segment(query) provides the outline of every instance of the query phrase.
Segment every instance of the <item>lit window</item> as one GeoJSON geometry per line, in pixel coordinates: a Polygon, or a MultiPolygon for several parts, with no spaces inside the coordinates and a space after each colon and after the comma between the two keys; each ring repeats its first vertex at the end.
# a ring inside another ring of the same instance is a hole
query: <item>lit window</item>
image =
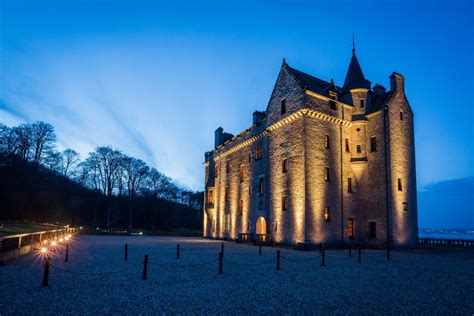
{"type": "Polygon", "coordinates": [[[286,99],[282,99],[284,100],[281,100],[281,115],[284,115],[286,112],[286,99]]]}
{"type": "Polygon", "coordinates": [[[365,100],[360,100],[360,108],[364,108],[365,106],[365,100]]]}
{"type": "Polygon", "coordinates": [[[369,238],[376,238],[376,222],[369,222],[369,238]]]}
{"type": "Polygon", "coordinates": [[[208,193],[208,204],[214,204],[214,197],[213,190],[209,190],[208,193]]]}
{"type": "Polygon", "coordinates": [[[287,210],[287,197],[285,194],[282,198],[282,209],[283,211],[287,210]]]}
{"type": "Polygon", "coordinates": [[[241,184],[243,182],[244,182],[245,167],[244,165],[240,165],[239,175],[240,179],[241,184]]]}
{"type": "Polygon", "coordinates": [[[330,140],[329,135],[325,135],[325,148],[329,149],[330,147],[330,140]]]}
{"type": "Polygon", "coordinates": [[[324,218],[326,222],[329,222],[330,220],[330,211],[329,207],[326,207],[325,209],[324,218]]]}
{"type": "Polygon", "coordinates": [[[330,178],[329,167],[326,167],[325,170],[325,181],[329,182],[330,180],[330,178]]]}
{"type": "Polygon", "coordinates": [[[348,221],[348,238],[350,239],[354,239],[355,232],[354,225],[354,220],[353,218],[349,218],[348,221]]]}
{"type": "Polygon", "coordinates": [[[357,153],[361,153],[362,152],[361,149],[361,145],[357,145],[356,149],[357,147],[357,153]]]}
{"type": "Polygon", "coordinates": [[[226,163],[226,173],[230,173],[230,161],[229,159],[226,163]]]}
{"type": "Polygon", "coordinates": [[[398,191],[403,191],[402,186],[402,182],[401,178],[398,178],[398,182],[397,180],[398,184],[398,191]]]}
{"type": "Polygon", "coordinates": [[[352,184],[352,178],[348,178],[348,183],[347,181],[348,189],[348,193],[353,193],[352,184]]]}
{"type": "Polygon", "coordinates": [[[255,151],[255,160],[258,160],[262,158],[262,149],[261,147],[257,147],[255,151]]]}
{"type": "Polygon", "coordinates": [[[287,171],[287,159],[283,159],[282,162],[282,173],[286,173],[287,171]]]}
{"type": "Polygon", "coordinates": [[[345,150],[346,152],[350,152],[350,150],[349,141],[347,137],[345,140],[345,150]]]}
{"type": "Polygon", "coordinates": [[[265,178],[261,177],[259,179],[259,195],[262,196],[264,195],[264,179],[265,178]]]}
{"type": "Polygon", "coordinates": [[[375,152],[377,150],[377,146],[376,137],[371,137],[370,144],[370,150],[371,152],[375,152]]]}

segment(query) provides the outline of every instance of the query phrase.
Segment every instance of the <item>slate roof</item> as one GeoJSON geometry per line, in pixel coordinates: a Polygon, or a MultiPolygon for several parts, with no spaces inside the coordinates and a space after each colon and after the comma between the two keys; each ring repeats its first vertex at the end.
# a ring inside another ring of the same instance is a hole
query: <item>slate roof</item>
{"type": "Polygon", "coordinates": [[[355,50],[353,50],[353,53],[345,79],[343,87],[343,90],[346,91],[353,89],[361,88],[370,89],[370,85],[371,85],[370,81],[366,80],[362,71],[361,67],[355,54],[355,50]]]}
{"type": "Polygon", "coordinates": [[[386,103],[392,95],[393,94],[389,91],[380,95],[372,94],[372,97],[371,102],[367,108],[365,113],[369,114],[381,110],[386,103]]]}
{"type": "MultiPolygon", "coordinates": [[[[327,95],[327,92],[332,84],[328,82],[310,75],[295,69],[291,67],[285,63],[285,65],[290,73],[292,74],[299,83],[302,88],[306,88],[311,91],[324,95],[327,95]]],[[[336,89],[341,90],[337,86],[336,89]]]]}

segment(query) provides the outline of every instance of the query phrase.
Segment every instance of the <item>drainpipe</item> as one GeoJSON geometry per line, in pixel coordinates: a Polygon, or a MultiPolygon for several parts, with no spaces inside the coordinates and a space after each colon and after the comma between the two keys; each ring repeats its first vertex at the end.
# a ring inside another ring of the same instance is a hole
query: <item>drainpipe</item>
{"type": "Polygon", "coordinates": [[[389,116],[388,108],[387,105],[384,109],[384,126],[385,132],[384,130],[385,135],[384,139],[385,151],[386,183],[386,237],[387,247],[391,246],[390,245],[390,236],[389,215],[390,203],[389,201],[391,182],[390,154],[390,143],[389,116]]]}
{"type": "MultiPolygon", "coordinates": [[[[344,194],[343,183],[344,183],[343,168],[343,127],[341,123],[339,130],[340,130],[340,163],[341,167],[340,182],[340,196],[341,218],[341,247],[345,246],[344,245],[344,216],[343,218],[344,212],[344,194]]],[[[344,119],[344,107],[342,105],[341,117],[343,121],[344,119]]]]}

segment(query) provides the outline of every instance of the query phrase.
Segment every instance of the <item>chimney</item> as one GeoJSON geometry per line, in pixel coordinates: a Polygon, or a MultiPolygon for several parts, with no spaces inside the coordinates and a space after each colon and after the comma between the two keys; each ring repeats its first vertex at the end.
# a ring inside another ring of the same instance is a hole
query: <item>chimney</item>
{"type": "Polygon", "coordinates": [[[374,88],[373,86],[373,91],[375,95],[381,95],[385,93],[386,92],[386,88],[383,86],[379,84],[375,84],[374,88]]]}
{"type": "Polygon", "coordinates": [[[395,72],[394,71],[390,77],[390,89],[393,93],[393,91],[397,91],[404,92],[404,77],[400,74],[395,72]]]}
{"type": "Polygon", "coordinates": [[[224,128],[220,127],[216,129],[215,134],[215,148],[216,148],[223,143],[223,129],[224,128]]]}
{"type": "Polygon", "coordinates": [[[265,112],[255,111],[253,114],[253,124],[256,125],[260,123],[262,121],[265,116],[265,112]]]}

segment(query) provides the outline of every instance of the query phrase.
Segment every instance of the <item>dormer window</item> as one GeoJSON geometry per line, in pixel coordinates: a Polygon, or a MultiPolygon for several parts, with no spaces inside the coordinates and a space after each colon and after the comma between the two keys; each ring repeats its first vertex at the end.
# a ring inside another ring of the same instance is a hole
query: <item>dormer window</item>
{"type": "Polygon", "coordinates": [[[284,100],[281,100],[281,115],[284,115],[286,112],[286,99],[282,99],[284,100]]]}

